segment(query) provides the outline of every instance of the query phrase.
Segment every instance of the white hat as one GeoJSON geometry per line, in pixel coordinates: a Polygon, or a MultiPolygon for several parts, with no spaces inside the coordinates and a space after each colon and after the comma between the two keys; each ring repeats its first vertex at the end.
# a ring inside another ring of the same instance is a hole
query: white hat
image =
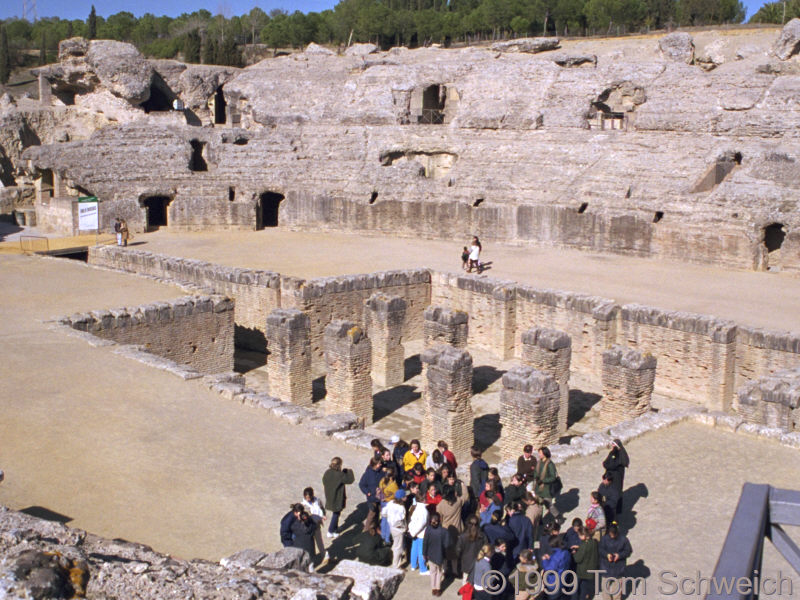
{"type": "Polygon", "coordinates": [[[397,435],[393,435],[390,440],[391,444],[397,444],[400,440],[399,436],[397,435]]]}

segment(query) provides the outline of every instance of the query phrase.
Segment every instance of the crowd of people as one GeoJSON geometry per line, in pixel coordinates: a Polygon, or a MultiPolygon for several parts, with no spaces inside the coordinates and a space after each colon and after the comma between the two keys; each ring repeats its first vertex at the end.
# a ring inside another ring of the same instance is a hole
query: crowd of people
{"type": "MultiPolygon", "coordinates": [[[[357,483],[365,501],[360,514],[366,514],[355,538],[355,556],[364,563],[410,569],[430,578],[432,596],[440,596],[445,577],[461,579],[460,593],[467,599],[510,598],[525,600],[536,598],[589,600],[595,596],[597,579],[593,571],[602,570],[604,597],[616,600],[620,597],[612,580],[620,580],[632,547],[617,525],[617,516],[624,510],[622,495],[625,471],[630,461],[621,440],[614,440],[603,464],[602,480],[590,496],[585,518],[574,518],[568,530],[561,532],[564,519],[556,505],[563,484],[547,447],[524,446],[515,473],[504,486],[497,469],[488,465],[478,447],[472,448],[468,483],[458,478],[456,458],[443,440],[429,454],[415,438],[408,443],[394,436],[388,449],[378,439],[372,441],[372,457],[357,483]],[[489,571],[514,582],[502,596],[487,588],[489,571]]],[[[335,456],[323,476],[324,504],[310,487],[303,490],[303,500],[292,506],[279,525],[282,544],[304,549],[324,565],[330,558],[323,541],[323,528],[329,541],[341,535],[339,519],[347,501],[346,487],[356,482],[356,475],[335,456]]]]}

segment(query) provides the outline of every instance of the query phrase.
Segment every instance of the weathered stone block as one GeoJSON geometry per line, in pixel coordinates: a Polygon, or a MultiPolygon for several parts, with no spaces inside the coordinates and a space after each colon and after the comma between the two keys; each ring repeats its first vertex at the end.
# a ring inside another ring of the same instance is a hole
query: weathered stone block
{"type": "Polygon", "coordinates": [[[654,385],[657,362],[654,356],[615,345],[603,353],[603,398],[600,409],[600,419],[601,426],[607,427],[628,419],[639,417],[650,411],[650,402],[654,385]]]}
{"type": "Polygon", "coordinates": [[[334,320],[326,327],[324,335],[325,357],[327,367],[325,412],[329,414],[352,412],[366,424],[372,424],[373,414],[372,383],[371,375],[372,351],[371,342],[362,329],[350,321],[334,320]]]}
{"type": "Polygon", "coordinates": [[[524,332],[521,337],[522,345],[522,362],[554,377],[559,384],[560,396],[560,402],[558,423],[560,433],[566,432],[568,425],[569,401],[569,383],[572,343],[571,338],[566,332],[550,329],[534,327],[524,332]]]}
{"type": "Polygon", "coordinates": [[[404,380],[405,371],[404,367],[405,353],[402,341],[406,317],[407,302],[403,297],[382,293],[375,293],[365,302],[365,317],[366,329],[372,345],[372,377],[375,384],[384,387],[388,387],[401,384],[404,380]]]}
{"type": "Polygon", "coordinates": [[[312,394],[311,350],[310,345],[310,325],[308,316],[296,309],[276,309],[268,316],[266,324],[266,336],[269,353],[267,367],[270,385],[270,393],[281,400],[304,406],[311,406],[313,401],[312,394]]]}
{"type": "Polygon", "coordinates": [[[502,460],[511,460],[519,455],[523,446],[528,443],[538,446],[551,445],[559,440],[560,385],[553,376],[526,365],[511,367],[502,377],[503,388],[500,400],[500,422],[502,426],[500,445],[502,460]]]}

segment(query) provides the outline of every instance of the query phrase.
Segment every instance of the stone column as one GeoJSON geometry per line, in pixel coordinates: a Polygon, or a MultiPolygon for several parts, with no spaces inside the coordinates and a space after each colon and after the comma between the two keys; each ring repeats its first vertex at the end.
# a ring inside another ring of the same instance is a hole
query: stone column
{"type": "Polygon", "coordinates": [[[267,316],[266,329],[267,347],[269,352],[267,367],[271,396],[303,406],[312,406],[312,383],[310,339],[309,335],[310,327],[308,316],[296,309],[275,309],[267,316]]]}
{"type": "Polygon", "coordinates": [[[404,366],[405,352],[401,341],[406,315],[407,304],[404,298],[379,292],[372,295],[365,303],[365,316],[366,328],[372,347],[372,378],[375,384],[382,387],[389,387],[403,384],[405,371],[404,366]]]}
{"type": "Polygon", "coordinates": [[[520,365],[512,368],[504,374],[502,380],[503,386],[500,399],[500,422],[502,426],[500,441],[501,460],[511,460],[519,456],[525,444],[529,443],[536,447],[546,446],[557,442],[559,438],[559,426],[560,396],[559,385],[554,377],[527,365],[520,365]]]}
{"type": "Polygon", "coordinates": [[[467,344],[468,330],[468,316],[465,312],[438,306],[430,306],[424,312],[423,334],[425,348],[431,347],[436,344],[447,344],[457,348],[465,348],[467,344]]]}
{"type": "Polygon", "coordinates": [[[49,83],[43,74],[38,74],[38,84],[39,98],[40,104],[47,106],[51,105],[52,101],[52,91],[49,83]]]}
{"type": "Polygon", "coordinates": [[[636,350],[617,345],[614,345],[603,353],[603,364],[602,377],[603,399],[601,403],[599,423],[601,427],[607,427],[642,415],[650,410],[650,403],[655,380],[657,361],[655,357],[649,354],[643,354],[636,350]]]}
{"type": "Polygon", "coordinates": [[[459,458],[465,458],[473,444],[473,414],[471,406],[473,364],[471,355],[465,350],[442,344],[438,344],[422,352],[421,359],[426,369],[425,376],[427,380],[423,397],[424,401],[422,431],[422,442],[424,447],[432,450],[440,439],[447,442],[451,451],[459,458]]]}
{"type": "Polygon", "coordinates": [[[560,403],[558,423],[558,427],[560,434],[566,432],[569,407],[569,385],[571,354],[571,338],[567,333],[557,330],[535,327],[525,331],[522,335],[522,362],[536,369],[553,376],[559,385],[560,395],[560,403]]]}
{"type": "Polygon", "coordinates": [[[373,404],[371,370],[372,355],[371,344],[361,328],[351,322],[342,320],[333,320],[324,330],[325,359],[327,367],[326,384],[327,395],[325,405],[327,414],[352,412],[367,425],[371,425],[373,421],[373,404]]]}

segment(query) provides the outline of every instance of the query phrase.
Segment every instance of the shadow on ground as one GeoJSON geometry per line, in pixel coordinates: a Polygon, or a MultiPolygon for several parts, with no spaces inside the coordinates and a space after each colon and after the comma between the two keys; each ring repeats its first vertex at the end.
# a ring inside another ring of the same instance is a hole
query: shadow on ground
{"type": "Polygon", "coordinates": [[[374,394],[373,399],[373,421],[377,422],[401,408],[417,400],[421,397],[421,393],[417,391],[416,386],[403,384],[398,386],[393,387],[374,394]]]}
{"type": "Polygon", "coordinates": [[[27,515],[45,520],[65,524],[71,522],[73,518],[40,506],[31,506],[20,510],[20,512],[27,514],[27,515]]]}
{"type": "Polygon", "coordinates": [[[589,392],[585,392],[579,389],[569,389],[569,402],[568,427],[582,420],[591,409],[595,405],[601,400],[602,396],[598,394],[589,392]]]}
{"type": "Polygon", "coordinates": [[[500,370],[490,365],[484,365],[473,368],[473,375],[472,387],[474,395],[484,392],[493,383],[502,377],[505,372],[504,370],[500,370]]]}

